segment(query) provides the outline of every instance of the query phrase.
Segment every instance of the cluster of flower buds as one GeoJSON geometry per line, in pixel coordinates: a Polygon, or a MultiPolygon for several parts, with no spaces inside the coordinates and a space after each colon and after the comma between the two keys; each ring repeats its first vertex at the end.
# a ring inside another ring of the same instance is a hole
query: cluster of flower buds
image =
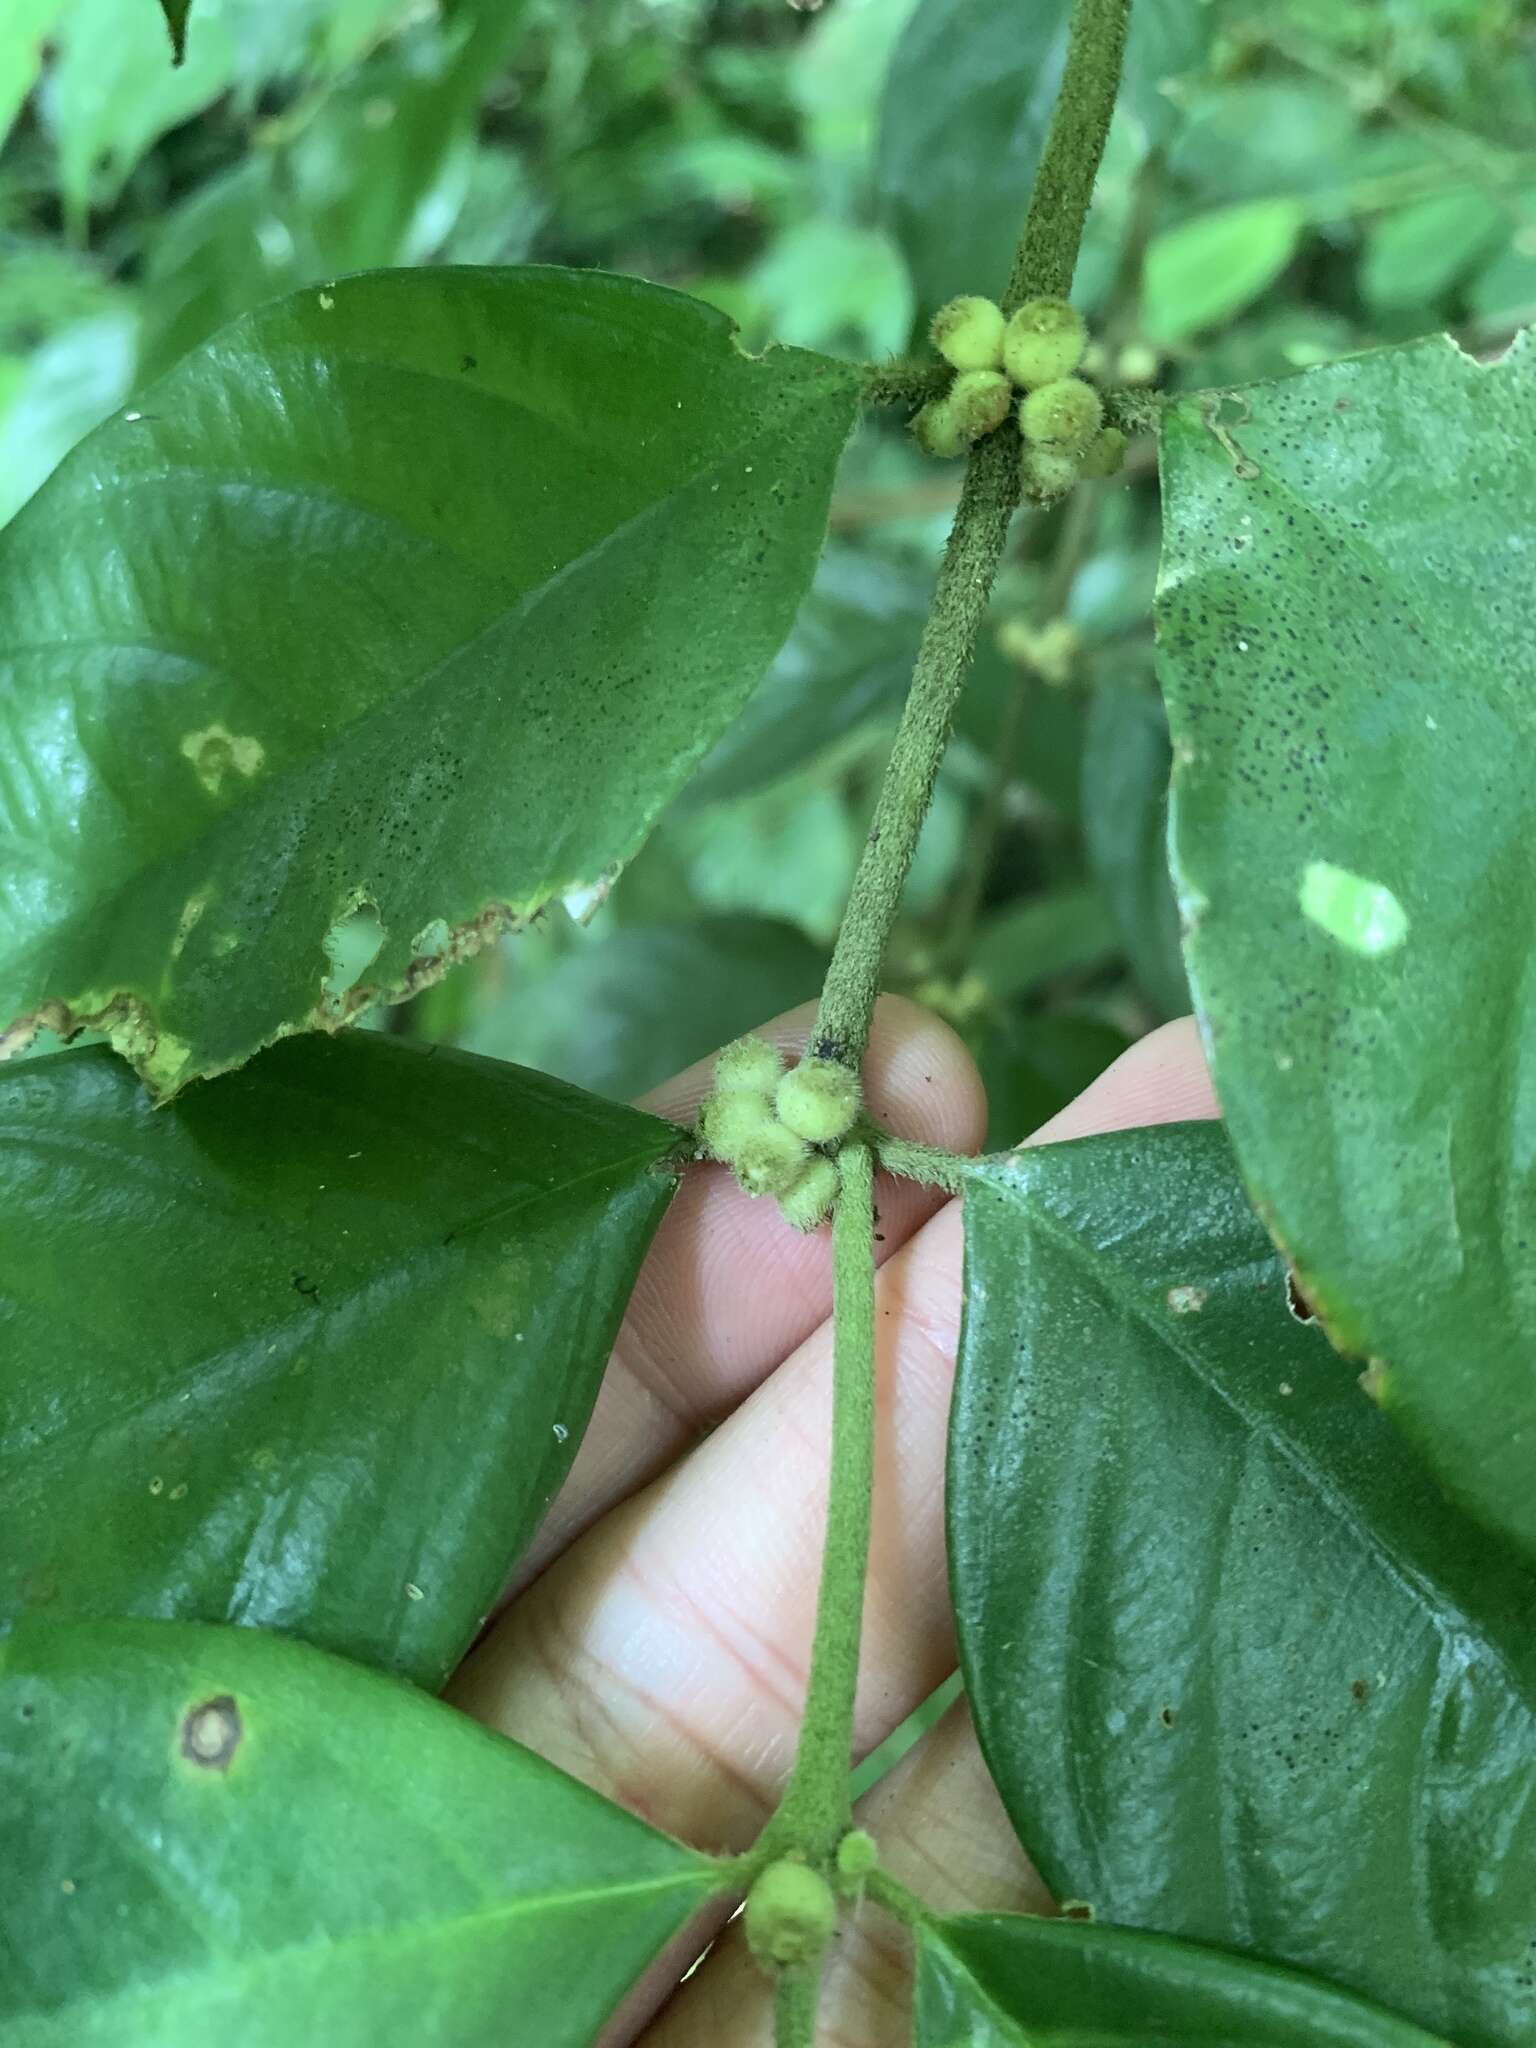
{"type": "Polygon", "coordinates": [[[749,1036],[724,1049],[716,1063],[713,1092],[700,1113],[700,1132],[711,1155],[731,1167],[748,1194],[775,1196],[787,1221],[802,1231],[815,1230],[830,1212],[838,1189],[838,1168],[826,1148],[836,1146],[852,1128],[860,1108],[860,1090],[856,1075],[835,1061],[808,1056],[786,1072],[781,1053],[765,1041],[749,1036]]]}
{"type": "Polygon", "coordinates": [[[1018,398],[1017,419],[1022,440],[1021,475],[1024,494],[1037,503],[1050,503],[1065,494],[1080,476],[1108,476],[1121,466],[1126,440],[1121,430],[1104,424],[1102,399],[1094,387],[1077,373],[1089,343],[1080,314],[1065,300],[1049,297],[1030,298],[1006,320],[999,306],[984,297],[965,295],[949,301],[933,319],[933,345],[957,373],[945,394],[926,403],[913,422],[913,432],[926,453],[951,457],[1003,424],[1018,398]]]}

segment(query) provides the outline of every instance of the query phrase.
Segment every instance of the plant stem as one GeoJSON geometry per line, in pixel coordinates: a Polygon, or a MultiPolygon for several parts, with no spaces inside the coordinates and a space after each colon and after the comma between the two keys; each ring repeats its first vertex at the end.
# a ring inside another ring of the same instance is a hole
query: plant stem
{"type": "Polygon", "coordinates": [[[840,1190],[833,1221],[834,1303],[833,1415],[827,1523],[809,1683],[797,1755],[782,1805],[769,1827],[767,1840],[789,1846],[813,1864],[828,1864],[851,1821],[850,1779],[855,1704],[874,1473],[875,1365],[873,1160],[869,1144],[855,1139],[839,1154],[840,1190]]]}
{"type": "MultiPolygon", "coordinates": [[[[947,740],[956,699],[973,654],[1020,491],[1016,439],[1006,428],[984,438],[973,450],[921,642],[911,685],[822,994],[812,1050],[857,1069],[864,1056],[883,958],[947,740]]],[[[1130,0],[1075,0],[1063,80],[1004,303],[1005,309],[1036,293],[1069,291],[1086,213],[1117,91],[1130,0]]]]}
{"type": "Polygon", "coordinates": [[[804,1968],[781,1971],[775,1986],[775,2048],[813,2048],[821,1978],[819,1969],[804,1968]]]}
{"type": "Polygon", "coordinates": [[[895,363],[867,365],[864,372],[863,403],[878,406],[916,406],[931,398],[942,395],[947,388],[952,372],[943,363],[895,363]]]}
{"type": "Polygon", "coordinates": [[[901,1178],[939,1188],[952,1195],[960,1193],[975,1163],[973,1159],[899,1137],[870,1122],[861,1133],[869,1142],[882,1169],[901,1178]]]}
{"type": "Polygon", "coordinates": [[[876,1870],[868,1879],[866,1888],[869,1896],[904,1925],[915,1931],[932,1917],[919,1900],[896,1880],[883,1870],[876,1870]]]}
{"type": "Polygon", "coordinates": [[[1013,268],[1002,303],[1006,312],[1035,295],[1069,296],[1086,218],[1119,86],[1131,0],[1074,0],[1066,63],[1013,268]]]}
{"type": "Polygon", "coordinates": [[[821,997],[813,1050],[858,1069],[866,1046],[883,957],[948,736],[954,706],[971,660],[1019,492],[1017,441],[1003,431],[980,441],[971,458],[919,649],[912,682],[821,997]]]}

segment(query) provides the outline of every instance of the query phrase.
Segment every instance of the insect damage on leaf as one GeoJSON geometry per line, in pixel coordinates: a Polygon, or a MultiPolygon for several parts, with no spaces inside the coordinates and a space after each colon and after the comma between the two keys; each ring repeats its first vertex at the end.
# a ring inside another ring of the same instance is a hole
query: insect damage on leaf
{"type": "Polygon", "coordinates": [[[217,722],[204,730],[185,733],[180,742],[180,752],[188,759],[199,782],[211,796],[219,796],[229,775],[249,780],[261,771],[265,761],[265,749],[255,737],[233,734],[217,722]]]}

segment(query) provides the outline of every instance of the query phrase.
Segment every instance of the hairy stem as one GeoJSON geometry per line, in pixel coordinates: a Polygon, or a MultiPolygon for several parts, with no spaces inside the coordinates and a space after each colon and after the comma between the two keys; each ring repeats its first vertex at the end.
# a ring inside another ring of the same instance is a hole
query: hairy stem
{"type": "Polygon", "coordinates": [[[1018,495],[1017,443],[1000,432],[981,442],[972,456],[921,641],[912,682],[821,997],[814,1042],[816,1052],[857,1069],[866,1047],[883,957],[948,736],[953,709],[974,650],[1018,495]]]}
{"type": "Polygon", "coordinates": [[[775,2048],[813,2048],[821,1979],[819,1969],[784,1970],[778,1978],[775,1989],[775,2048]]]}
{"type": "MultiPolygon", "coordinates": [[[[948,737],[954,706],[971,661],[1019,494],[1017,440],[1006,427],[982,440],[973,451],[921,642],[911,685],[822,994],[813,1050],[856,1069],[862,1064],[884,955],[948,737]]],[[[1085,218],[1117,91],[1130,0],[1075,0],[1063,81],[1004,304],[1010,306],[1035,293],[1069,291],[1085,218]]]]}
{"type": "Polygon", "coordinates": [[[873,1160],[868,1144],[856,1138],[839,1155],[841,1185],[833,1222],[834,1304],[833,1418],[827,1524],[809,1684],[797,1755],[785,1798],[764,1839],[790,1847],[814,1864],[828,1864],[851,1821],[850,1777],[855,1703],[874,1472],[875,1366],[873,1160]]]}
{"type": "Polygon", "coordinates": [[[1002,303],[1006,312],[1037,295],[1069,296],[1088,209],[1118,91],[1131,0],[1074,0],[1068,50],[1061,84],[1017,253],[1002,303]]]}
{"type": "Polygon", "coordinates": [[[942,395],[949,385],[951,373],[946,365],[932,362],[922,363],[894,363],[866,365],[862,394],[864,403],[873,406],[916,406],[931,398],[942,395]]]}
{"type": "Polygon", "coordinates": [[[898,1137],[871,1122],[860,1135],[866,1135],[881,1169],[897,1177],[939,1188],[952,1195],[960,1192],[976,1162],[971,1158],[898,1137]]]}

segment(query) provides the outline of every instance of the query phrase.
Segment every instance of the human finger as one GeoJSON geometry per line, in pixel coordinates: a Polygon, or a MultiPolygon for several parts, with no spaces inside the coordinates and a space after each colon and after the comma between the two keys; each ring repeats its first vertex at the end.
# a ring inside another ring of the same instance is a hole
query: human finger
{"type": "MultiPolygon", "coordinates": [[[[1048,1891],[1017,1841],[980,1756],[968,1709],[962,1699],[861,1803],[855,1820],[877,1838],[881,1867],[936,1913],[1000,1911],[1047,1913],[1055,1910],[1048,1891]]],[[[843,1918],[825,1973],[818,2039],[837,2048],[884,2048],[908,2036],[913,1974],[910,1940],[898,1924],[867,1899],[843,1918]]],[[[645,2048],[715,2048],[724,2040],[743,2048],[773,2048],[772,1987],[747,1947],[739,1922],[727,1930],[641,2038],[645,2048]]]]}
{"type": "MultiPolygon", "coordinates": [[[[831,1307],[830,1263],[824,1233],[805,1237],[786,1228],[773,1202],[749,1198],[722,1166],[690,1168],[640,1272],[581,1451],[513,1585],[526,1584],[590,1522],[651,1478],[740,1400],[823,1321],[831,1307]]],[[[871,1111],[891,1130],[956,1152],[974,1151],[985,1132],[985,1104],[979,1076],[964,1044],[946,1023],[915,1003],[888,995],[877,1004],[865,1068],[865,1088],[871,1111]]],[[[883,1178],[877,1189],[880,1257],[892,1256],[943,1200],[934,1190],[883,1178]]],[[[712,1084],[712,1057],[642,1099],[640,1106],[679,1122],[691,1122],[712,1084]]],[[[762,1026],[759,1034],[797,1058],[814,1027],[815,1005],[806,1004],[762,1026]]]]}

